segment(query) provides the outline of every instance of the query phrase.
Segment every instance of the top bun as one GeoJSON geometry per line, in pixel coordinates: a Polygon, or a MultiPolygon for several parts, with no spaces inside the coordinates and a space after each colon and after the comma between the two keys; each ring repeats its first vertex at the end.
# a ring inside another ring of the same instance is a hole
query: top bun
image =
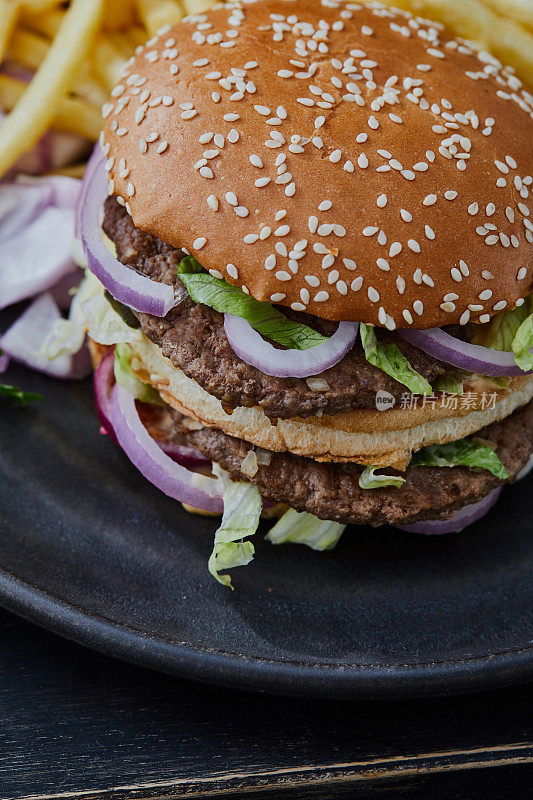
{"type": "Polygon", "coordinates": [[[163,29],[135,54],[105,109],[104,143],[111,191],[129,211],[138,227],[175,246],[185,246],[211,272],[258,298],[333,320],[359,320],[380,326],[429,328],[454,323],[487,322],[494,313],[520,303],[531,292],[533,225],[528,204],[533,171],[533,100],[512,72],[490,56],[444,34],[442,26],[375,3],[367,5],[333,0],[269,0],[258,2],[231,2],[163,29]]]}

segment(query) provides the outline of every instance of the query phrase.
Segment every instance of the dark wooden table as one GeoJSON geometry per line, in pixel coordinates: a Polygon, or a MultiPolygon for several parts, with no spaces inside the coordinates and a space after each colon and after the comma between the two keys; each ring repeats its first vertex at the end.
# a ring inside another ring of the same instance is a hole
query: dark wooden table
{"type": "Polygon", "coordinates": [[[199,797],[270,798],[420,798],[465,800],[531,797],[533,755],[531,713],[532,686],[524,686],[482,695],[391,703],[320,702],[245,694],[181,681],[127,665],[79,647],[0,610],[0,798],[82,798],[107,800],[199,797]]]}

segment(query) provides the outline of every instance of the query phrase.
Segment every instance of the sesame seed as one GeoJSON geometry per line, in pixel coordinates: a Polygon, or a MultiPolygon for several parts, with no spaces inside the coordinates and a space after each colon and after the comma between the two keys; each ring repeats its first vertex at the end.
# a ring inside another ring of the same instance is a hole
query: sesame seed
{"type": "Polygon", "coordinates": [[[213,171],[208,167],[206,166],[201,166],[199,170],[199,174],[203,177],[209,179],[213,179],[214,177],[213,171]]]}
{"type": "Polygon", "coordinates": [[[236,280],[237,278],[238,280],[238,271],[235,265],[231,263],[229,263],[225,266],[229,276],[236,280]]]}
{"type": "Polygon", "coordinates": [[[358,158],[358,166],[363,169],[368,167],[369,163],[368,157],[363,153],[361,153],[358,158]]]}
{"type": "Polygon", "coordinates": [[[401,217],[404,222],[411,222],[413,218],[411,213],[404,209],[401,209],[400,212],[401,217]]]}
{"type": "Polygon", "coordinates": [[[267,176],[255,180],[254,185],[259,188],[262,188],[269,184],[271,180],[271,178],[267,176]]]}
{"type": "Polygon", "coordinates": [[[379,257],[381,258],[378,258],[376,263],[377,263],[378,268],[384,271],[389,271],[390,267],[389,263],[386,259],[379,257]]]}
{"type": "Polygon", "coordinates": [[[324,302],[329,299],[329,293],[326,291],[321,290],[317,293],[314,298],[315,303],[316,302],[324,302]]]}
{"type": "Polygon", "coordinates": [[[376,203],[378,207],[383,208],[387,205],[387,203],[388,199],[386,194],[381,194],[377,199],[376,203]]]}
{"type": "Polygon", "coordinates": [[[409,239],[407,244],[410,249],[414,252],[419,253],[421,249],[419,244],[416,240],[412,239],[409,239]]]}
{"type": "Polygon", "coordinates": [[[438,198],[437,199],[437,195],[433,194],[429,194],[424,198],[423,203],[426,206],[430,206],[436,203],[438,198]]]}
{"type": "Polygon", "coordinates": [[[233,206],[237,206],[238,202],[237,197],[234,192],[228,192],[225,194],[225,198],[228,203],[233,206]]]}
{"type": "Polygon", "coordinates": [[[198,250],[202,248],[206,243],[206,241],[207,241],[205,237],[199,237],[193,241],[193,248],[198,250]]]}
{"type": "Polygon", "coordinates": [[[370,286],[369,285],[367,292],[368,297],[370,301],[374,303],[379,302],[380,297],[379,293],[374,287],[370,286]]]}

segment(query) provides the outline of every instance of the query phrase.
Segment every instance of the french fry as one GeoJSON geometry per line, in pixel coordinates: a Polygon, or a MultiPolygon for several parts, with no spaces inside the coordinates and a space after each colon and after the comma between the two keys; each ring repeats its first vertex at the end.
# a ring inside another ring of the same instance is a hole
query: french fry
{"type": "Polygon", "coordinates": [[[509,20],[520,23],[533,30],[533,3],[529,0],[484,0],[485,4],[492,8],[494,11],[509,20]]]}
{"type": "Polygon", "coordinates": [[[39,13],[46,12],[52,9],[57,9],[62,4],[60,0],[20,0],[21,5],[30,12],[35,13],[39,13]]]}
{"type": "MultiPolygon", "coordinates": [[[[101,116],[100,109],[79,98],[71,97],[63,97],[58,105],[57,112],[50,125],[45,128],[51,127],[56,130],[68,133],[74,133],[94,140],[98,138],[101,125],[101,116]]],[[[24,97],[27,88],[25,83],[12,77],[0,74],[0,107],[10,111],[18,106],[19,101],[24,97]]],[[[3,149],[3,137],[0,133],[0,155],[3,149]]]]}
{"type": "Polygon", "coordinates": [[[4,60],[6,52],[20,12],[20,8],[18,0],[0,0],[0,63],[4,60]]]}
{"type": "Polygon", "coordinates": [[[54,175],[59,175],[76,178],[82,178],[84,174],[86,166],[85,162],[79,163],[63,167],[52,171],[47,174],[54,175]]]}
{"type": "Polygon", "coordinates": [[[103,28],[107,31],[113,32],[126,31],[131,27],[136,24],[138,20],[133,0],[107,0],[105,10],[105,15],[103,21],[103,28]]]}
{"type": "Polygon", "coordinates": [[[27,150],[31,148],[47,129],[56,115],[59,105],[71,86],[73,78],[88,51],[99,24],[103,6],[103,0],[73,0],[65,16],[59,31],[45,58],[23,96],[3,123],[0,135],[0,177],[27,150]]]}
{"type": "MultiPolygon", "coordinates": [[[[106,35],[99,35],[96,39],[93,45],[91,57],[92,70],[104,87],[105,87],[109,93],[119,80],[123,68],[127,60],[123,53],[116,47],[106,35]]],[[[130,54],[134,51],[132,47],[130,54]]]]}
{"type": "Polygon", "coordinates": [[[213,0],[181,0],[181,3],[184,8],[187,15],[194,15],[202,13],[213,5],[213,0]]]}
{"type": "MultiPolygon", "coordinates": [[[[32,70],[37,70],[47,54],[49,47],[49,40],[39,35],[19,27],[15,32],[11,40],[7,54],[8,58],[24,68],[32,70]]],[[[79,76],[73,86],[73,92],[96,106],[100,106],[107,101],[107,92],[89,74],[87,64],[83,63],[79,71],[79,76]]]]}
{"type": "Polygon", "coordinates": [[[154,35],[164,24],[176,24],[184,17],[184,11],[176,0],[136,0],[136,5],[140,18],[148,32],[149,36],[154,35]]]}
{"type": "Polygon", "coordinates": [[[65,15],[64,10],[55,10],[43,13],[33,13],[22,6],[21,15],[21,20],[24,27],[28,29],[52,39],[57,35],[65,15]]]}

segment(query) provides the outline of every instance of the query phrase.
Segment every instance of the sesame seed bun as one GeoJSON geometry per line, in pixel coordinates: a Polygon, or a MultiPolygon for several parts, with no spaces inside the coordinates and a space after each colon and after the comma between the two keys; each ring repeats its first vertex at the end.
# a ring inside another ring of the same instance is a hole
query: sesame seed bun
{"type": "Polygon", "coordinates": [[[495,403],[484,404],[482,393],[476,393],[471,402],[451,407],[447,404],[431,403],[405,409],[397,408],[386,411],[359,410],[317,417],[270,420],[260,407],[240,407],[228,414],[220,402],[172,364],[155,344],[143,336],[130,344],[133,356],[132,367],[139,379],[157,389],[164,401],[202,426],[213,427],[235,437],[272,451],[287,452],[312,458],[318,461],[353,462],[365,465],[406,467],[413,452],[427,445],[448,443],[472,434],[495,421],[501,420],[533,398],[533,377],[526,376],[512,379],[509,390],[494,391],[495,403]]]}
{"type": "Polygon", "coordinates": [[[455,323],[486,322],[498,311],[516,306],[531,292],[533,225],[528,201],[533,172],[533,100],[515,76],[487,53],[477,53],[465,42],[450,39],[440,26],[382,6],[311,0],[272,0],[222,5],[162,31],[135,54],[105,110],[104,142],[111,192],[128,208],[136,225],[172,245],[186,247],[213,274],[264,300],[333,320],[358,320],[384,327],[427,328],[455,323]]]}

